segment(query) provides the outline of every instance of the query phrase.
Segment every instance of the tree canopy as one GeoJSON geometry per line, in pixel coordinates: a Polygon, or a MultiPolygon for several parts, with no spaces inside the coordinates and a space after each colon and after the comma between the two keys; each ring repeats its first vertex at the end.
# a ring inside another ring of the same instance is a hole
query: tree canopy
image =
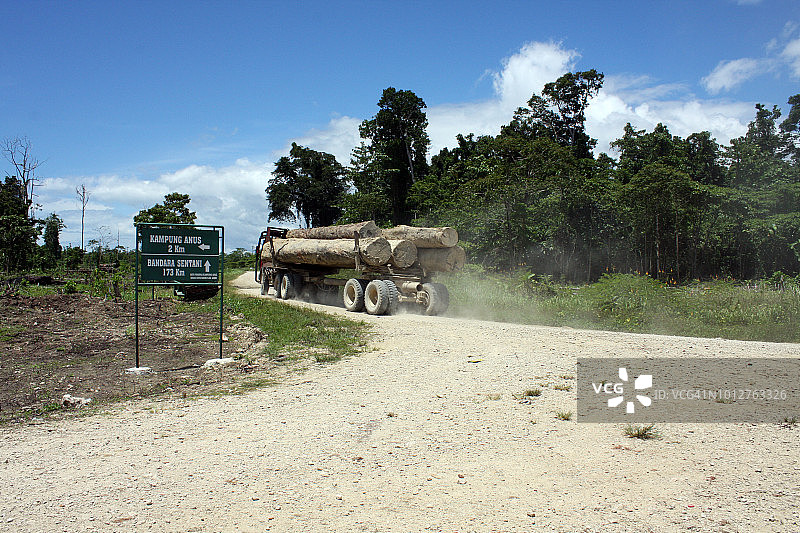
{"type": "Polygon", "coordinates": [[[282,157],[276,162],[275,169],[272,173],[273,178],[266,189],[268,203],[270,207],[268,219],[282,221],[302,221],[307,227],[332,225],[341,215],[341,209],[338,204],[347,187],[344,176],[345,170],[332,154],[317,151],[293,143],[289,156],[282,157]]]}
{"type": "Polygon", "coordinates": [[[133,219],[135,223],[159,223],[182,224],[194,224],[196,219],[196,213],[189,210],[187,206],[191,200],[189,194],[182,194],[175,192],[165,195],[163,202],[155,205],[147,209],[140,210],[138,214],[133,219]]]}
{"type": "Polygon", "coordinates": [[[660,123],[648,131],[628,124],[611,145],[614,157],[595,153],[596,143],[585,131],[586,108],[603,87],[604,75],[593,70],[565,73],[529,99],[495,135],[457,134],[455,148],[444,148],[427,162],[428,141],[424,101],[410,90],[384,89],[375,117],[363,121],[359,129],[362,140],[353,150],[349,168],[343,169],[332,156],[294,145],[290,156],[279,161],[269,190],[272,219],[303,220],[308,224],[341,223],[372,219],[382,225],[407,223],[456,226],[472,261],[496,269],[518,269],[575,281],[595,280],[605,272],[636,272],[672,282],[716,276],[743,278],[768,276],[777,271],[800,275],[800,93],[787,99],[791,109],[783,122],[780,107],[759,104],[745,134],[722,147],[707,130],[680,137],[660,123]],[[314,189],[305,160],[323,161],[329,175],[346,180],[348,189],[314,189]],[[331,217],[314,216],[309,207],[320,200],[331,217]]]}
{"type": "Polygon", "coordinates": [[[388,87],[383,92],[378,104],[379,110],[373,118],[362,122],[359,128],[360,137],[368,142],[354,152],[352,179],[358,192],[372,197],[374,203],[388,203],[386,212],[375,212],[378,223],[408,224],[413,217],[408,202],[409,192],[414,182],[425,175],[428,169],[427,156],[430,141],[426,131],[428,125],[424,101],[411,91],[388,87]]]}

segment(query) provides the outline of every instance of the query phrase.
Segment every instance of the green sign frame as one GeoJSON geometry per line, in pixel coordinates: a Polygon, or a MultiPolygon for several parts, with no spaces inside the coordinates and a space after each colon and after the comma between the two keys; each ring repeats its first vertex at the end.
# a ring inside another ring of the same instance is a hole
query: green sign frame
{"type": "Polygon", "coordinates": [[[135,299],[136,303],[136,368],[139,368],[139,286],[174,285],[215,285],[219,287],[220,295],[219,324],[219,357],[222,358],[223,347],[224,253],[224,227],[212,225],[151,223],[136,223],[135,299]]]}
{"type": "Polygon", "coordinates": [[[197,285],[206,284],[215,285],[219,284],[221,257],[220,250],[220,241],[225,239],[219,231],[202,226],[139,224],[137,228],[137,249],[140,242],[141,249],[137,263],[139,267],[138,277],[140,284],[152,283],[161,284],[190,284],[197,285]]]}

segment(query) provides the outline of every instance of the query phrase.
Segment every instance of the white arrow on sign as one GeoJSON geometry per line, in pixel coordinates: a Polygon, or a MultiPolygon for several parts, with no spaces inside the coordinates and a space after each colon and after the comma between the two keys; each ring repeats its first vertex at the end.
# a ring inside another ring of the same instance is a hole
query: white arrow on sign
{"type": "Polygon", "coordinates": [[[205,272],[209,272],[210,270],[210,263],[207,259],[204,265],[205,267],[205,272]]]}
{"type": "Polygon", "coordinates": [[[201,244],[197,247],[202,250],[206,250],[210,249],[210,245],[205,244],[201,244]]]}

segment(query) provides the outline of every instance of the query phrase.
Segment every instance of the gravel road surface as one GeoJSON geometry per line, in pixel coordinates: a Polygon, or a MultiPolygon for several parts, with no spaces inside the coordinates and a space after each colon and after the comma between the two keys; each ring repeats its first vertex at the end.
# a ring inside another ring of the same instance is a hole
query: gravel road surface
{"type": "MultiPolygon", "coordinates": [[[[360,356],[290,374],[281,384],[239,396],[125,403],[108,414],[0,429],[0,528],[6,531],[422,531],[800,531],[800,428],[768,424],[659,424],[662,439],[644,441],[625,437],[620,424],[582,424],[557,418],[555,412],[576,412],[574,377],[577,357],[798,357],[799,345],[641,335],[517,325],[408,314],[388,317],[348,314],[341,308],[301,304],[366,320],[374,327],[371,349],[360,356]],[[519,398],[523,391],[539,387],[543,394],[523,404],[519,398]],[[555,385],[572,385],[570,390],[556,390],[555,385]]],[[[236,281],[241,289],[258,295],[249,273],[236,281]]]]}

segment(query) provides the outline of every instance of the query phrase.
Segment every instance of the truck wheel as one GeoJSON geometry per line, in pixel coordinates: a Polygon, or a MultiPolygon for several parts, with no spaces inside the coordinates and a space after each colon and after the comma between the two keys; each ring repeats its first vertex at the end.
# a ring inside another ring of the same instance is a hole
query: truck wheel
{"type": "Polygon", "coordinates": [[[380,315],[385,313],[388,305],[389,295],[389,290],[385,283],[381,280],[373,280],[366,286],[364,297],[364,302],[367,313],[374,315],[380,315]]]}
{"type": "Polygon", "coordinates": [[[444,314],[449,307],[449,292],[447,288],[444,284],[440,283],[431,283],[435,288],[440,301],[439,308],[436,313],[438,315],[444,314]]]}
{"type": "Polygon", "coordinates": [[[365,285],[363,281],[361,280],[351,278],[345,283],[343,294],[343,300],[345,308],[349,311],[356,312],[364,311],[364,301],[365,285]]]}
{"type": "Polygon", "coordinates": [[[442,298],[439,293],[436,286],[439,284],[429,283],[424,283],[422,286],[423,300],[422,304],[424,309],[425,314],[430,316],[439,314],[442,303],[442,298]]]}
{"type": "Polygon", "coordinates": [[[266,273],[262,272],[261,279],[260,289],[260,293],[262,296],[267,295],[269,287],[269,277],[266,273]]]}
{"type": "Polygon", "coordinates": [[[275,295],[277,299],[283,299],[282,287],[284,274],[279,272],[280,273],[276,273],[273,282],[274,289],[275,291],[275,295]]]}
{"type": "Polygon", "coordinates": [[[386,285],[388,293],[388,299],[387,303],[386,314],[391,315],[396,313],[399,305],[399,291],[396,285],[393,281],[389,280],[385,280],[382,282],[386,285]]]}
{"type": "Polygon", "coordinates": [[[281,285],[282,299],[293,299],[298,295],[302,286],[302,280],[296,273],[289,272],[284,274],[281,285]]]}

